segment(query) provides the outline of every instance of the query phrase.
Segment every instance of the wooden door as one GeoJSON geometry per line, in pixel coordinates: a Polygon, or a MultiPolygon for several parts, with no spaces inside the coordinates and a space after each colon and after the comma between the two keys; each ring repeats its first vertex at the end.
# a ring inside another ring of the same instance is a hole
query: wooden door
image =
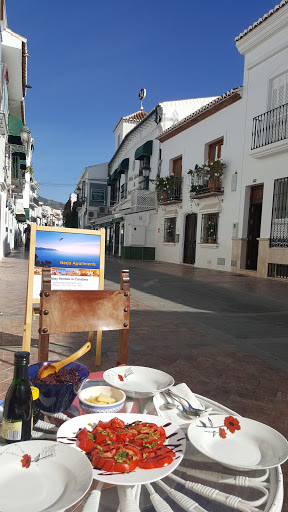
{"type": "Polygon", "coordinates": [[[258,250],[258,242],[257,238],[261,237],[260,236],[261,224],[262,208],[263,190],[263,185],[258,185],[260,186],[251,187],[250,200],[249,217],[248,222],[247,241],[246,264],[246,268],[250,270],[257,270],[258,250]]]}
{"type": "Polygon", "coordinates": [[[195,263],[196,247],[196,240],[197,218],[197,214],[193,213],[186,216],[185,232],[184,247],[183,263],[193,264],[195,263]]]}
{"type": "Polygon", "coordinates": [[[172,173],[173,175],[179,178],[181,178],[182,174],[182,156],[178,158],[174,160],[173,159],[173,164],[172,173]]]}

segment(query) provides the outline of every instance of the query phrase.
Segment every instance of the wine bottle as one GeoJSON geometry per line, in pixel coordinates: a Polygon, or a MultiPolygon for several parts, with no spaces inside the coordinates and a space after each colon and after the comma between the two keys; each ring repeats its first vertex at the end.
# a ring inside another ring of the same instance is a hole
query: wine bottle
{"type": "Polygon", "coordinates": [[[20,351],[14,354],[14,377],[5,397],[2,424],[1,433],[2,440],[7,443],[30,440],[31,438],[33,421],[32,406],[32,394],[28,378],[28,368],[30,352],[20,351]]]}

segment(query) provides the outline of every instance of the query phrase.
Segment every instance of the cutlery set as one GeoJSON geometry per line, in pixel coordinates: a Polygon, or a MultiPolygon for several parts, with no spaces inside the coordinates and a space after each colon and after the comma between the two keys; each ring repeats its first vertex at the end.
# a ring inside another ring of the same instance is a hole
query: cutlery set
{"type": "Polygon", "coordinates": [[[202,414],[210,411],[204,409],[200,409],[193,407],[189,401],[185,398],[171,391],[171,388],[161,392],[162,396],[165,398],[164,407],[169,408],[167,409],[177,408],[185,415],[190,415],[198,417],[202,414]],[[175,404],[176,401],[179,405],[175,404]]]}

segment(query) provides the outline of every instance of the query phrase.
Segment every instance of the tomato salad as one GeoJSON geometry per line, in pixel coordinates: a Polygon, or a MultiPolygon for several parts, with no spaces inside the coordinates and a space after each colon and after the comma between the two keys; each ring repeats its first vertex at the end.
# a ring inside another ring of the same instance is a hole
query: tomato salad
{"type": "Polygon", "coordinates": [[[107,422],[99,421],[95,427],[90,431],[85,427],[77,433],[78,447],[86,453],[90,460],[93,468],[100,469],[106,472],[110,472],[124,473],[133,471],[138,467],[142,469],[148,469],[161,468],[172,463],[175,453],[167,446],[163,446],[166,440],[166,436],[164,428],[153,423],[149,423],[137,421],[132,424],[128,425],[116,417],[107,422]]]}

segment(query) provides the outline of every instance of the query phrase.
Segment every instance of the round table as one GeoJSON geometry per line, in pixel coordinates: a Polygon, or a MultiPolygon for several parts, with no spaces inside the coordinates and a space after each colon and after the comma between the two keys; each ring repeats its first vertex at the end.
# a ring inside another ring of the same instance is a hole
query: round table
{"type": "MultiPolygon", "coordinates": [[[[172,511],[177,512],[187,511],[200,512],[231,512],[235,510],[246,512],[281,512],[283,501],[283,487],[282,474],[280,466],[266,470],[248,471],[237,471],[221,465],[203,455],[194,448],[188,439],[187,446],[183,460],[176,470],[168,476],[152,484],[131,487],[117,486],[106,487],[95,481],[87,494],[80,503],[66,510],[66,512],[117,512],[168,512],[172,511]]],[[[155,413],[152,398],[144,401],[127,397],[124,412],[136,412],[155,413]]],[[[233,415],[238,414],[224,406],[200,395],[195,395],[206,408],[212,408],[214,413],[233,415]]],[[[85,414],[80,408],[76,397],[70,410],[70,415],[85,414]]],[[[94,384],[103,385],[102,372],[98,372],[89,375],[89,379],[95,379],[94,384]]],[[[59,420],[69,419],[64,414],[57,415],[59,420]]]]}

